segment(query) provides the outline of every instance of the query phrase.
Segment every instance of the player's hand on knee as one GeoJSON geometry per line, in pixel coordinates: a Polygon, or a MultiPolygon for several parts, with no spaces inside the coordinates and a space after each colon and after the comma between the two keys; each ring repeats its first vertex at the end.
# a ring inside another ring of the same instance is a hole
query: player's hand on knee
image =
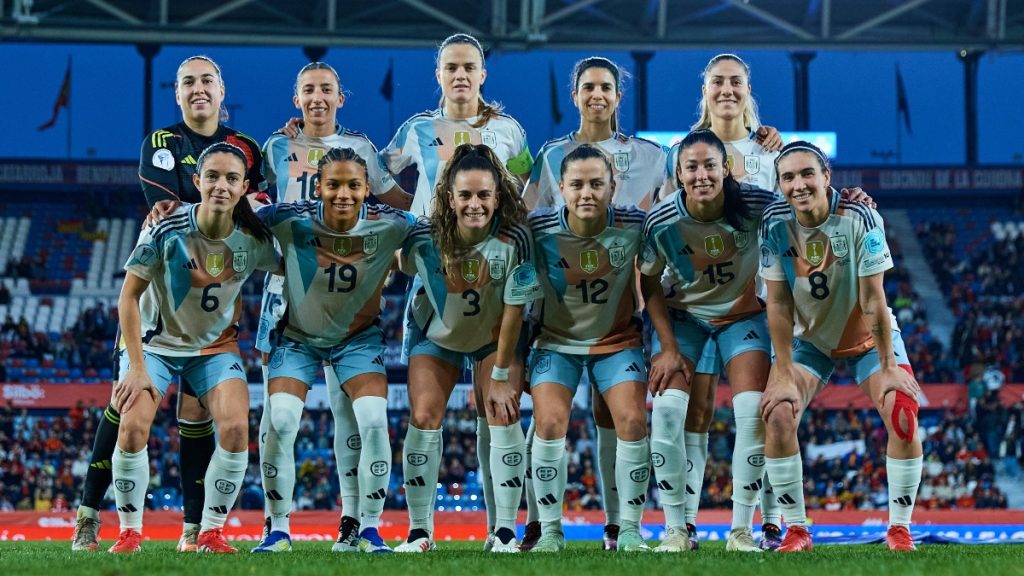
{"type": "Polygon", "coordinates": [[[910,375],[907,371],[897,366],[886,368],[881,371],[882,385],[879,397],[876,399],[879,406],[885,405],[885,396],[892,392],[901,392],[910,398],[914,403],[918,403],[921,390],[919,384],[914,377],[910,375]]]}
{"type": "Polygon", "coordinates": [[[115,385],[114,393],[115,407],[122,414],[130,410],[144,394],[148,394],[155,403],[159,400],[159,392],[144,369],[130,368],[125,377],[115,385]]]}
{"type": "Polygon", "coordinates": [[[495,380],[492,377],[485,401],[485,413],[488,418],[502,425],[509,425],[519,420],[519,404],[520,390],[508,380],[495,380]]]}
{"type": "Polygon", "coordinates": [[[666,351],[660,353],[652,359],[648,380],[649,391],[653,395],[661,395],[668,388],[675,374],[681,374],[686,386],[689,387],[694,373],[694,368],[689,360],[677,351],[666,351]]]}
{"type": "Polygon", "coordinates": [[[767,421],[772,412],[778,408],[791,409],[794,418],[798,416],[803,407],[803,396],[799,390],[794,367],[781,367],[777,365],[772,367],[767,385],[762,397],[760,409],[762,420],[767,421]],[[781,406],[788,403],[789,407],[781,406]]]}

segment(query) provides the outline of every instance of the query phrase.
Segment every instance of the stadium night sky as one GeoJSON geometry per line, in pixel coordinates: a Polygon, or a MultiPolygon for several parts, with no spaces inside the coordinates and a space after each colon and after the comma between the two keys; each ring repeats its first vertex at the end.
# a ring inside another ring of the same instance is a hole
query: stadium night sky
{"type": "MultiPolygon", "coordinates": [[[[839,164],[886,164],[883,155],[897,152],[897,117],[895,71],[898,62],[904,80],[912,123],[912,135],[902,125],[902,164],[963,164],[965,156],[963,67],[953,52],[822,52],[811,62],[811,130],[838,131],[839,164]]],[[[55,127],[42,133],[36,129],[49,119],[62,82],[69,55],[72,59],[71,117],[73,158],[137,159],[143,132],[143,60],[132,45],[0,44],[0,59],[4,64],[5,89],[0,92],[0,127],[6,136],[0,144],[0,157],[65,158],[68,111],[63,109],[55,127]]],[[[155,60],[154,129],[180,121],[171,86],[178,63],[189,54],[206,53],[223,68],[232,125],[261,142],[296,111],[290,102],[296,71],[307,61],[300,47],[199,47],[165,46],[155,60]]],[[[396,126],[413,114],[438,105],[432,50],[333,48],[324,59],[338,69],[348,98],[338,117],[345,127],[367,133],[379,148],[387,144],[396,126]],[[379,92],[391,60],[394,64],[394,127],[389,122],[389,105],[379,92]]],[[[525,127],[534,154],[544,141],[577,128],[579,117],[569,98],[569,72],[574,61],[592,53],[553,51],[491,53],[487,63],[486,97],[499,100],[525,127]],[[554,65],[562,122],[553,124],[548,66],[554,65]]],[[[979,160],[986,164],[1019,164],[1024,162],[1024,105],[1024,53],[986,53],[979,62],[979,160]]],[[[700,93],[700,73],[713,51],[662,51],[650,61],[649,130],[684,130],[693,122],[700,93]]],[[[786,130],[794,129],[793,66],[785,51],[738,51],[752,67],[752,83],[764,123],[786,130]]],[[[634,132],[634,85],[629,84],[621,109],[621,122],[627,132],[634,132]]],[[[634,62],[627,52],[596,52],[632,70],[634,62]]]]}

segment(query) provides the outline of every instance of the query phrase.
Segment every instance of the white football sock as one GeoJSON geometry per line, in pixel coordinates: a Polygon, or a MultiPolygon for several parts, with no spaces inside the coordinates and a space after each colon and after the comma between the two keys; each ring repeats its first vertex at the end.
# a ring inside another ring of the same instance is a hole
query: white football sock
{"type": "Polygon", "coordinates": [[[132,529],[141,532],[146,493],[150,478],[149,474],[150,470],[148,452],[148,448],[144,447],[141,451],[132,453],[126,452],[117,446],[113,452],[111,465],[113,483],[115,490],[115,498],[121,530],[132,529]]]}
{"type": "Polygon", "coordinates": [[[358,466],[358,481],[360,492],[363,496],[360,505],[360,529],[377,528],[386,499],[390,478],[392,456],[387,425],[387,399],[375,396],[365,396],[353,400],[352,406],[362,443],[358,466]]]}
{"type": "Polygon", "coordinates": [[[651,449],[656,479],[665,516],[665,526],[680,528],[685,526],[686,474],[686,454],[683,436],[683,426],[685,421],[689,398],[688,393],[670,388],[661,395],[654,396],[651,429],[651,449]]]}
{"type": "Polygon", "coordinates": [[[207,470],[204,481],[205,500],[201,524],[201,531],[223,527],[229,512],[233,507],[237,499],[245,474],[248,462],[248,451],[230,452],[217,445],[207,470]]]}

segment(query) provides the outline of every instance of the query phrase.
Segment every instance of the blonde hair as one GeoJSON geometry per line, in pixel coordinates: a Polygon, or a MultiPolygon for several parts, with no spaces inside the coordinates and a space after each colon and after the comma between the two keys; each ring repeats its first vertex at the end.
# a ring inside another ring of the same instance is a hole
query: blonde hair
{"type": "MultiPolygon", "coordinates": [[[[738,63],[744,71],[749,86],[751,76],[749,66],[738,56],[734,54],[724,53],[715,56],[709,61],[701,75],[702,80],[706,82],[712,68],[723,60],[730,60],[738,63]]],[[[752,94],[748,94],[745,103],[743,113],[743,124],[749,130],[756,130],[761,127],[758,111],[757,103],[752,94]]],[[[711,129],[712,124],[706,96],[702,94],[698,109],[699,120],[691,126],[691,130],[706,129],[711,129]]]]}
{"type": "Polygon", "coordinates": [[[459,251],[459,235],[457,223],[457,216],[449,204],[449,198],[453,191],[455,177],[460,172],[474,170],[490,171],[495,181],[498,210],[492,217],[504,225],[525,224],[528,210],[521,196],[518,178],[512,175],[493,151],[486,145],[463,144],[457,147],[452,157],[447,163],[438,180],[433,198],[430,216],[432,224],[432,235],[443,258],[454,259],[459,251]]]}
{"type": "MultiPolygon", "coordinates": [[[[451,45],[469,45],[474,47],[477,51],[481,60],[481,69],[485,64],[485,57],[483,49],[481,45],[477,39],[470,35],[462,33],[458,33],[450,36],[443,41],[439,47],[435,59],[437,68],[440,69],[442,55],[444,50],[451,45]]],[[[478,95],[478,115],[480,118],[476,123],[470,124],[474,128],[481,128],[487,124],[489,120],[499,115],[503,110],[502,104],[495,102],[489,102],[484,99],[482,95],[478,95]]],[[[438,106],[443,110],[445,103],[445,98],[443,92],[438,106]]]]}

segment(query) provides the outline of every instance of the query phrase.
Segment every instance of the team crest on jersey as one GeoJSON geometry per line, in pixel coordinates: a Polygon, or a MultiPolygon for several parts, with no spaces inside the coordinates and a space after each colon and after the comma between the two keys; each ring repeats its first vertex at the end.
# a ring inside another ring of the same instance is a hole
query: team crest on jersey
{"type": "Polygon", "coordinates": [[[480,259],[467,259],[463,261],[462,260],[461,271],[462,276],[466,282],[476,282],[479,277],[480,259]]]}
{"type": "Polygon", "coordinates": [[[160,148],[153,153],[152,160],[153,166],[169,172],[174,168],[175,160],[172,153],[167,148],[160,148]]]}
{"type": "Polygon", "coordinates": [[[312,148],[308,150],[307,157],[307,164],[313,167],[317,167],[319,162],[323,158],[326,153],[325,149],[319,148],[312,148]]]}
{"type": "Polygon", "coordinates": [[[233,269],[236,273],[240,273],[244,272],[247,268],[247,251],[240,251],[233,254],[233,259],[232,263],[233,269]]]}
{"type": "Polygon", "coordinates": [[[706,253],[713,258],[716,258],[722,254],[725,250],[723,238],[718,234],[713,234],[715,235],[707,236],[704,240],[706,253]]]}
{"type": "Polygon", "coordinates": [[[369,234],[363,238],[363,250],[364,254],[368,255],[372,255],[377,251],[378,247],[378,236],[375,234],[369,234]]]}
{"type": "Polygon", "coordinates": [[[756,155],[744,155],[744,169],[747,174],[757,174],[760,170],[760,157],[756,155]]]}
{"type": "Polygon", "coordinates": [[[580,266],[588,274],[596,271],[599,266],[599,255],[597,250],[585,250],[580,255],[580,266]]]}
{"type": "Polygon", "coordinates": [[[613,154],[613,164],[616,171],[620,173],[628,171],[630,163],[629,155],[628,152],[619,152],[613,154]]]}
{"type": "Polygon", "coordinates": [[[351,252],[352,246],[352,239],[349,237],[335,237],[333,244],[333,251],[340,256],[347,256],[351,252]]]}
{"type": "Polygon", "coordinates": [[[849,249],[848,241],[846,235],[838,235],[830,237],[830,243],[833,254],[840,259],[848,255],[849,249]]]}
{"type": "Polygon", "coordinates": [[[609,249],[609,261],[613,267],[618,268],[622,266],[626,262],[625,249],[623,246],[615,246],[609,249]]]}
{"type": "Polygon", "coordinates": [[[224,257],[223,253],[209,253],[206,258],[206,271],[212,276],[218,276],[224,271],[224,257]]]}
{"type": "Polygon", "coordinates": [[[457,146],[464,144],[471,144],[471,136],[470,132],[466,131],[457,131],[454,135],[454,145],[457,146]]]}
{"type": "Polygon", "coordinates": [[[823,242],[819,240],[812,240],[814,241],[809,241],[805,244],[806,256],[808,262],[815,266],[819,265],[824,259],[824,251],[823,242]]]}
{"type": "Polygon", "coordinates": [[[497,138],[495,132],[490,130],[485,130],[480,133],[482,143],[487,146],[493,149],[497,147],[497,138]]]}
{"type": "Polygon", "coordinates": [[[497,258],[489,260],[489,276],[495,280],[501,280],[505,274],[505,261],[501,259],[497,258]]]}
{"type": "Polygon", "coordinates": [[[742,249],[746,247],[749,243],[750,237],[749,233],[745,231],[733,231],[733,237],[735,245],[738,249],[742,249]]]}

